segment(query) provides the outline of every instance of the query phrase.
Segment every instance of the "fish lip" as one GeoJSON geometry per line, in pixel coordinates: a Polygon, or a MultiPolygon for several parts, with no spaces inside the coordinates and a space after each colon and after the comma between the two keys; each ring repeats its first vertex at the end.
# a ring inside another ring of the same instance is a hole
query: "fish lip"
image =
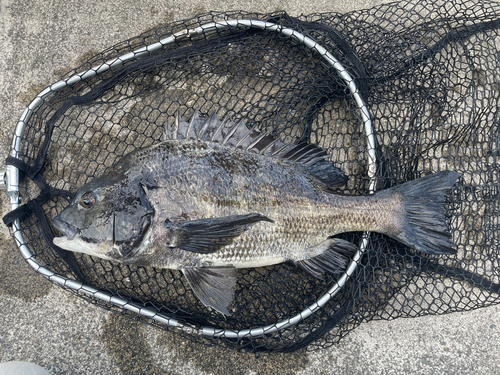
{"type": "Polygon", "coordinates": [[[68,240],[71,240],[78,234],[79,230],[78,228],[62,220],[58,214],[52,221],[52,225],[65,236],[66,236],[68,240]]]}

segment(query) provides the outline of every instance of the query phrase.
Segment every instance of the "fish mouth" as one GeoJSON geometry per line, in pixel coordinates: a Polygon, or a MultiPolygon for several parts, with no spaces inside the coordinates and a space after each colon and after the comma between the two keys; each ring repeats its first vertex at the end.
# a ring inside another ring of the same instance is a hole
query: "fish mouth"
{"type": "Polygon", "coordinates": [[[52,225],[65,236],[66,236],[68,240],[73,240],[76,235],[78,234],[79,230],[78,228],[62,220],[58,214],[52,221],[52,225]]]}

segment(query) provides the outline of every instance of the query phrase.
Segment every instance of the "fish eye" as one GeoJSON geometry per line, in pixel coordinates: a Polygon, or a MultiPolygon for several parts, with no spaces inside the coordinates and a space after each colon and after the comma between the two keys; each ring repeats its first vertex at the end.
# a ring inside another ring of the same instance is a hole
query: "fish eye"
{"type": "Polygon", "coordinates": [[[85,192],[87,193],[83,194],[80,200],[80,205],[84,208],[88,209],[92,207],[93,207],[96,202],[96,197],[94,193],[92,192],[85,192]]]}

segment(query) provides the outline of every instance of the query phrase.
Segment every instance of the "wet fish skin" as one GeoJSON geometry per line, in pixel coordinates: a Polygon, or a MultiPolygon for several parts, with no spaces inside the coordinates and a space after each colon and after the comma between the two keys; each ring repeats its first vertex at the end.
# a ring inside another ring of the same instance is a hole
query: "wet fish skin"
{"type": "Polygon", "coordinates": [[[287,145],[264,135],[257,130],[248,130],[242,123],[222,122],[213,116],[202,121],[195,115],[188,124],[177,118],[176,125],[165,132],[172,138],[151,147],[134,151],[117,162],[102,176],[83,186],[70,204],[52,223],[66,236],[54,238],[54,243],[62,248],[128,264],[183,270],[194,292],[203,303],[227,315],[236,283],[235,268],[256,267],[291,261],[315,277],[321,277],[324,272],[342,272],[356,247],[346,241],[330,238],[335,234],[352,231],[370,231],[384,233],[420,251],[438,254],[453,253],[455,246],[451,241],[443,211],[446,194],[460,175],[453,172],[441,172],[368,196],[345,196],[333,194],[330,188],[345,182],[345,176],[326,160],[324,150],[312,145],[287,145]],[[85,208],[84,198],[91,196],[92,207],[85,208]]]}
{"type": "MultiPolygon", "coordinates": [[[[305,257],[304,249],[324,240],[332,234],[331,227],[323,217],[332,216],[325,200],[332,198],[321,182],[307,175],[305,169],[285,160],[277,160],[201,141],[164,141],[153,147],[135,152],[116,164],[108,173],[81,188],[73,203],[60,215],[60,219],[81,228],[89,226],[85,233],[102,233],[97,227],[103,227],[110,233],[113,227],[111,210],[116,213],[123,211],[137,213],[114,223],[116,232],[127,233],[132,230],[132,226],[148,209],[138,204],[142,195],[146,196],[154,216],[148,250],[128,255],[123,249],[106,255],[101,248],[98,254],[109,257],[127,255],[122,262],[177,269],[207,262],[217,265],[230,263],[242,268],[247,262],[260,262],[267,265],[281,262],[287,259],[298,260],[305,257]],[[247,214],[253,211],[275,221],[274,225],[269,225],[269,221],[253,225],[241,234],[226,251],[202,256],[198,253],[186,252],[172,246],[167,253],[163,247],[173,232],[164,222],[180,222],[247,214]],[[81,210],[78,203],[81,196],[88,191],[94,191],[103,210],[81,210]],[[134,210],[129,209],[132,196],[134,200],[134,210]],[[122,170],[128,171],[118,178],[122,170]]],[[[137,240],[133,236],[129,239],[132,243],[137,240]]]]}
{"type": "Polygon", "coordinates": [[[386,222],[395,218],[389,211],[380,209],[392,203],[388,197],[375,201],[368,197],[341,197],[326,191],[324,185],[316,179],[309,177],[305,169],[285,160],[274,160],[253,154],[246,154],[214,144],[209,146],[195,141],[178,141],[173,144],[163,143],[155,150],[162,154],[166,153],[186,155],[184,161],[177,160],[155,170],[156,176],[165,172],[169,177],[160,177],[158,181],[168,180],[168,188],[161,189],[151,188],[149,194],[153,206],[158,207],[155,222],[159,223],[153,230],[154,237],[148,255],[150,265],[178,269],[206,264],[213,266],[232,265],[237,268],[242,268],[269,265],[291,260],[297,261],[315,256],[315,247],[324,242],[328,237],[342,232],[381,229],[387,226],[386,222]],[[250,213],[258,213],[274,222],[262,221],[251,226],[234,239],[229,247],[207,254],[187,252],[178,247],[173,247],[166,253],[163,245],[169,242],[171,229],[163,225],[164,221],[192,220],[227,217],[233,215],[244,215],[250,213]],[[365,211],[362,215],[352,214],[352,210],[365,211]],[[379,217],[375,219],[376,212],[382,213],[379,217]]]}

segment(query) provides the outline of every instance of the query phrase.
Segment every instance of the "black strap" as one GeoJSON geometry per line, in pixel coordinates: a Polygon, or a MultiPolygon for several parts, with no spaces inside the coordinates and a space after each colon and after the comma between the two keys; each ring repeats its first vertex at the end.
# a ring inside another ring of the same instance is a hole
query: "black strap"
{"type": "Polygon", "coordinates": [[[26,176],[36,183],[41,191],[38,197],[32,200],[10,212],[3,217],[3,221],[6,226],[10,227],[16,219],[20,219],[32,213],[36,206],[40,207],[52,196],[58,196],[67,198],[71,198],[72,194],[68,191],[51,187],[37,170],[38,168],[34,166],[31,166],[19,159],[9,156],[6,160],[6,165],[10,165],[15,167],[26,176]]]}
{"type": "MultiPolygon", "coordinates": [[[[436,262],[429,258],[421,257],[421,267],[427,274],[433,273],[452,278],[462,281],[466,281],[479,288],[498,294],[500,293],[500,284],[487,280],[484,275],[477,275],[462,268],[443,265],[436,262]]],[[[409,254],[406,254],[405,257],[410,259],[413,257],[409,254]]]]}
{"type": "Polygon", "coordinates": [[[87,282],[86,278],[78,267],[74,254],[59,247],[53,244],[54,234],[51,226],[48,222],[42,206],[51,196],[58,196],[71,198],[72,194],[68,191],[54,188],[49,185],[41,174],[37,173],[35,168],[25,163],[19,159],[9,156],[5,164],[14,166],[37,184],[41,190],[40,194],[36,198],[31,200],[5,215],[3,219],[6,226],[11,227],[14,221],[18,219],[20,220],[28,216],[33,215],[36,217],[40,225],[41,232],[46,242],[59,256],[66,264],[70,270],[74,273],[78,280],[85,283],[87,282]]]}
{"type": "Polygon", "coordinates": [[[391,73],[384,77],[371,77],[373,84],[379,86],[400,77],[407,71],[411,71],[416,66],[427,61],[435,56],[450,44],[462,40],[478,33],[500,28],[500,20],[493,20],[486,22],[478,23],[471,25],[466,25],[459,29],[455,28],[451,30],[437,42],[426,49],[422,51],[419,51],[413,56],[404,60],[402,66],[394,72],[386,72],[391,73]]]}
{"type": "Polygon", "coordinates": [[[338,60],[345,64],[346,60],[350,65],[352,75],[359,93],[366,102],[369,96],[369,85],[367,73],[361,59],[354,48],[342,34],[335,28],[329,25],[316,22],[312,22],[302,21],[296,18],[290,17],[293,21],[299,24],[307,31],[312,31],[312,30],[324,32],[326,37],[342,52],[342,57],[337,56],[338,60]]]}

